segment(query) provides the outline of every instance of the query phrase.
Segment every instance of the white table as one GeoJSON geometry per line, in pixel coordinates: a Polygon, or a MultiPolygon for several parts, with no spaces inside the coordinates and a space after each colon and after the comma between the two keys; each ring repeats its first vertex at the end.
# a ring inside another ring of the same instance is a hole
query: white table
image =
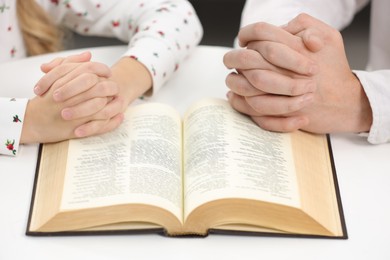
{"type": "MultiPolygon", "coordinates": [[[[33,184],[37,150],[37,145],[22,146],[20,153],[16,158],[0,156],[0,260],[17,259],[95,259],[155,259],[164,257],[174,259],[314,259],[390,259],[390,144],[378,145],[371,145],[361,136],[340,134],[331,136],[336,167],[349,237],[348,240],[257,237],[214,235],[204,238],[169,238],[156,235],[133,235],[66,237],[26,237],[25,233],[33,184]]],[[[169,103],[183,113],[190,103],[207,96],[224,98],[227,89],[224,82],[227,72],[222,63],[222,57],[228,48],[201,46],[181,68],[179,73],[151,100],[169,103]]],[[[50,60],[54,55],[47,55],[0,65],[0,96],[33,96],[32,87],[40,77],[39,64],[50,60]]],[[[124,50],[125,46],[116,46],[91,49],[95,60],[111,63],[124,50]]]]}

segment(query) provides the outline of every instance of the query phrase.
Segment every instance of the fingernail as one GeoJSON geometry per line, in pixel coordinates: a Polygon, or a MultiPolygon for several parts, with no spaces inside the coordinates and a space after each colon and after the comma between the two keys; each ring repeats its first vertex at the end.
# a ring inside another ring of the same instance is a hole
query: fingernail
{"type": "Polygon", "coordinates": [[[298,129],[302,128],[303,126],[307,125],[308,121],[307,119],[303,117],[298,117],[300,118],[296,118],[293,123],[296,127],[298,129]]]}
{"type": "Polygon", "coordinates": [[[61,111],[61,116],[62,114],[63,119],[68,120],[72,119],[72,113],[70,109],[66,108],[61,111]]]}
{"type": "Polygon", "coordinates": [[[41,94],[41,90],[40,86],[36,85],[34,88],[34,92],[36,95],[40,95],[41,94]]]}
{"type": "Polygon", "coordinates": [[[79,128],[75,130],[75,133],[76,137],[84,137],[85,135],[85,131],[82,129],[79,128]]]}
{"type": "Polygon", "coordinates": [[[304,103],[311,101],[313,98],[313,94],[309,93],[310,94],[305,94],[302,98],[302,102],[306,102],[304,103]]]}
{"type": "Polygon", "coordinates": [[[226,95],[227,99],[229,99],[233,96],[232,95],[231,91],[227,92],[226,95]]]}
{"type": "Polygon", "coordinates": [[[53,94],[53,99],[56,101],[61,101],[61,96],[60,91],[55,91],[53,94]]]}
{"type": "Polygon", "coordinates": [[[124,113],[121,113],[121,115],[120,119],[121,123],[124,121],[125,117],[124,113]]]}

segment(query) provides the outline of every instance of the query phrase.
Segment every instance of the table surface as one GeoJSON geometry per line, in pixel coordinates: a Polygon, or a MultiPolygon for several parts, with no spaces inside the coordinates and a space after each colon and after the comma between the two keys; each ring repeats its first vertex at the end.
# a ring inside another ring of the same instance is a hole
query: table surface
{"type": "MultiPolygon", "coordinates": [[[[295,238],[234,236],[226,235],[211,235],[205,238],[169,238],[154,234],[132,235],[61,237],[29,237],[25,235],[34,177],[38,145],[23,145],[17,157],[0,156],[0,260],[17,259],[151,259],[161,257],[195,259],[217,259],[219,255],[225,259],[271,259],[390,259],[390,144],[376,145],[369,144],[364,137],[352,134],[333,134],[331,138],[336,168],[349,238],[348,240],[295,238]]],[[[192,103],[204,97],[217,97],[224,98],[227,91],[224,80],[229,71],[222,65],[222,59],[228,48],[220,47],[200,46],[195,52],[183,65],[180,70],[165,87],[150,100],[171,104],[183,114],[186,108],[192,103]]],[[[50,54],[0,65],[0,75],[1,83],[0,96],[31,97],[34,84],[42,75],[38,65],[51,59],[55,56],[50,54]]],[[[110,64],[125,50],[125,46],[91,48],[94,60],[110,64]]],[[[61,57],[81,50],[74,50],[60,53],[61,57]]]]}

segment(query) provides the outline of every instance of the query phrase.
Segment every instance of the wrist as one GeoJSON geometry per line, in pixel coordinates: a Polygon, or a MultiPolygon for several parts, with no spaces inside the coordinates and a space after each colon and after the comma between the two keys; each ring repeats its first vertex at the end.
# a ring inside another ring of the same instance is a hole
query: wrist
{"type": "Polygon", "coordinates": [[[34,143],[39,142],[40,138],[39,137],[39,130],[38,130],[34,127],[34,123],[38,120],[35,118],[39,111],[35,111],[35,105],[34,98],[33,100],[29,100],[26,107],[26,110],[23,124],[21,136],[20,143],[28,144],[29,143],[34,143]]]}
{"type": "Polygon", "coordinates": [[[361,83],[354,73],[353,75],[354,78],[353,83],[353,87],[355,91],[356,95],[356,102],[354,106],[352,103],[351,107],[353,110],[354,115],[353,118],[355,118],[355,132],[368,132],[370,129],[372,124],[373,118],[371,106],[369,102],[368,98],[361,83]]]}
{"type": "Polygon", "coordinates": [[[112,66],[112,74],[111,79],[115,81],[118,85],[120,89],[120,94],[124,99],[127,105],[139,97],[152,88],[152,77],[148,69],[143,64],[132,58],[128,57],[122,57],[117,63],[112,66]]]}

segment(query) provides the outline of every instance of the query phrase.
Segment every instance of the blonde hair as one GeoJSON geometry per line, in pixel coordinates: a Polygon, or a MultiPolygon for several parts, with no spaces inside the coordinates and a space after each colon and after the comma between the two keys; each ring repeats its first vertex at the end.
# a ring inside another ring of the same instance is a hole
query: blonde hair
{"type": "Polygon", "coordinates": [[[44,10],[33,0],[17,0],[17,13],[19,24],[23,37],[28,57],[30,56],[63,50],[62,42],[63,38],[63,34],[60,28],[56,26],[52,20],[44,10]]]}

